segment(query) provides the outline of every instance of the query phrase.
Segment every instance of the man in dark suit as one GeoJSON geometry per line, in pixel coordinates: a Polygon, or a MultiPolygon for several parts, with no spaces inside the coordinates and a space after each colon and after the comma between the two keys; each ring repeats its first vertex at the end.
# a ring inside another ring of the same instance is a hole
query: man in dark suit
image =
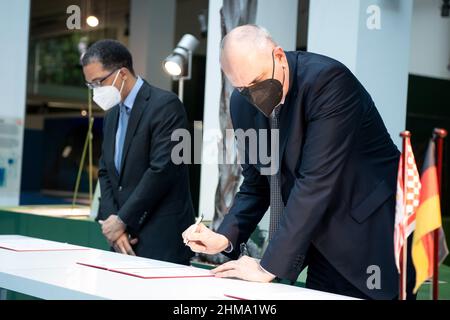
{"type": "Polygon", "coordinates": [[[134,74],[131,54],[122,44],[113,40],[101,40],[92,45],[82,57],[83,70],[88,87],[93,89],[93,99],[102,108],[107,111],[104,118],[102,154],[99,165],[99,176],[101,195],[98,219],[102,226],[102,230],[109,243],[118,252],[177,263],[188,264],[192,254],[184,244],[179,234],[194,221],[193,207],[190,194],[188,170],[185,164],[175,165],[171,159],[171,152],[175,142],[170,139],[174,130],[187,128],[187,119],[183,104],[174,94],[152,86],[134,74]]]}
{"type": "Polygon", "coordinates": [[[279,169],[269,175],[263,175],[264,166],[260,161],[249,163],[249,148],[245,148],[246,163],[242,165],[244,179],[233,205],[216,233],[203,226],[188,228],[183,235],[193,251],[211,254],[223,252],[236,259],[241,244],[246,242],[270,205],[269,243],[261,261],[246,256],[218,267],[214,271],[219,277],[235,277],[253,281],[267,282],[277,278],[293,282],[306,265],[308,269],[306,287],[360,298],[393,299],[398,295],[398,275],[395,264],[393,248],[396,178],[399,156],[399,152],[390,137],[371,97],[350,71],[341,63],[325,56],[304,52],[284,52],[262,27],[247,25],[232,30],[222,41],[221,66],[228,79],[236,89],[231,96],[230,109],[234,130],[268,129],[279,130],[279,141],[271,155],[279,151],[279,169]]]}

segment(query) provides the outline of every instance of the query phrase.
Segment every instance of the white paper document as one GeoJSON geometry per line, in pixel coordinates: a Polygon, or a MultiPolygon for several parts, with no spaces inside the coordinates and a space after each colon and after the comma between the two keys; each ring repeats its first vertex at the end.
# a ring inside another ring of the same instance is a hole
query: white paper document
{"type": "Polygon", "coordinates": [[[228,298],[240,300],[348,300],[346,299],[352,300],[356,298],[349,297],[303,288],[283,284],[271,283],[259,283],[255,282],[229,281],[224,289],[224,296],[228,298]]]}
{"type": "Polygon", "coordinates": [[[108,269],[111,271],[121,273],[127,275],[134,276],[147,279],[170,278],[175,278],[210,277],[215,276],[208,270],[192,267],[187,266],[185,267],[154,268],[124,269],[108,269]]]}
{"type": "Polygon", "coordinates": [[[80,265],[114,272],[146,279],[171,278],[209,277],[215,276],[208,270],[189,266],[184,266],[152,260],[147,261],[141,260],[143,261],[134,260],[136,261],[102,261],[99,259],[91,259],[89,260],[81,260],[76,263],[80,265]]]}

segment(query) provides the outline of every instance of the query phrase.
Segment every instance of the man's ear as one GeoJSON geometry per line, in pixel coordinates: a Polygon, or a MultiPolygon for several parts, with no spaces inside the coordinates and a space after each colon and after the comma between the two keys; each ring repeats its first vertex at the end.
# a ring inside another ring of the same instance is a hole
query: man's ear
{"type": "Polygon", "coordinates": [[[127,80],[128,76],[128,69],[124,68],[121,68],[119,72],[123,80],[127,80]]]}
{"type": "Polygon", "coordinates": [[[280,46],[276,46],[273,51],[274,53],[274,57],[280,61],[282,61],[285,56],[284,50],[280,46]]]}

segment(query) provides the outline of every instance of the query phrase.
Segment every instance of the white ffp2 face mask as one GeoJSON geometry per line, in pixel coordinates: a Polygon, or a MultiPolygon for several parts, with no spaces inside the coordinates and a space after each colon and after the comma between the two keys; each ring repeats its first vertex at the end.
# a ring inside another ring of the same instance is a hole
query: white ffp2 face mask
{"type": "Polygon", "coordinates": [[[112,84],[113,85],[99,87],[93,89],[93,98],[94,102],[98,105],[105,111],[109,110],[116,105],[120,103],[121,99],[121,94],[124,84],[123,80],[120,91],[114,86],[114,84],[120,72],[120,69],[116,75],[112,84]]]}

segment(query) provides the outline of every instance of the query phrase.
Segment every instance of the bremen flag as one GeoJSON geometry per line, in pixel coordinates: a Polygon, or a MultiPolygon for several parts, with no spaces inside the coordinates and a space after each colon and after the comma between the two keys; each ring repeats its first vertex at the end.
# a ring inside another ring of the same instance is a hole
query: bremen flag
{"type": "Polygon", "coordinates": [[[400,274],[400,255],[404,242],[414,230],[415,226],[415,213],[419,204],[420,187],[421,189],[419,174],[416,165],[411,143],[409,138],[405,138],[405,154],[402,154],[399,161],[397,181],[396,207],[395,212],[394,241],[394,248],[395,260],[397,268],[400,274]],[[404,175],[406,175],[406,185],[404,185],[404,175]],[[403,163],[405,163],[406,171],[403,167],[403,163]]]}
{"type": "Polygon", "coordinates": [[[422,283],[433,276],[434,247],[433,236],[433,231],[439,229],[439,255],[438,262],[441,263],[445,258],[448,252],[442,228],[440,205],[439,188],[435,158],[435,142],[431,140],[426,154],[422,172],[421,180],[420,205],[416,212],[416,225],[413,238],[412,251],[412,258],[416,271],[416,284],[414,290],[416,292],[422,283]]]}

